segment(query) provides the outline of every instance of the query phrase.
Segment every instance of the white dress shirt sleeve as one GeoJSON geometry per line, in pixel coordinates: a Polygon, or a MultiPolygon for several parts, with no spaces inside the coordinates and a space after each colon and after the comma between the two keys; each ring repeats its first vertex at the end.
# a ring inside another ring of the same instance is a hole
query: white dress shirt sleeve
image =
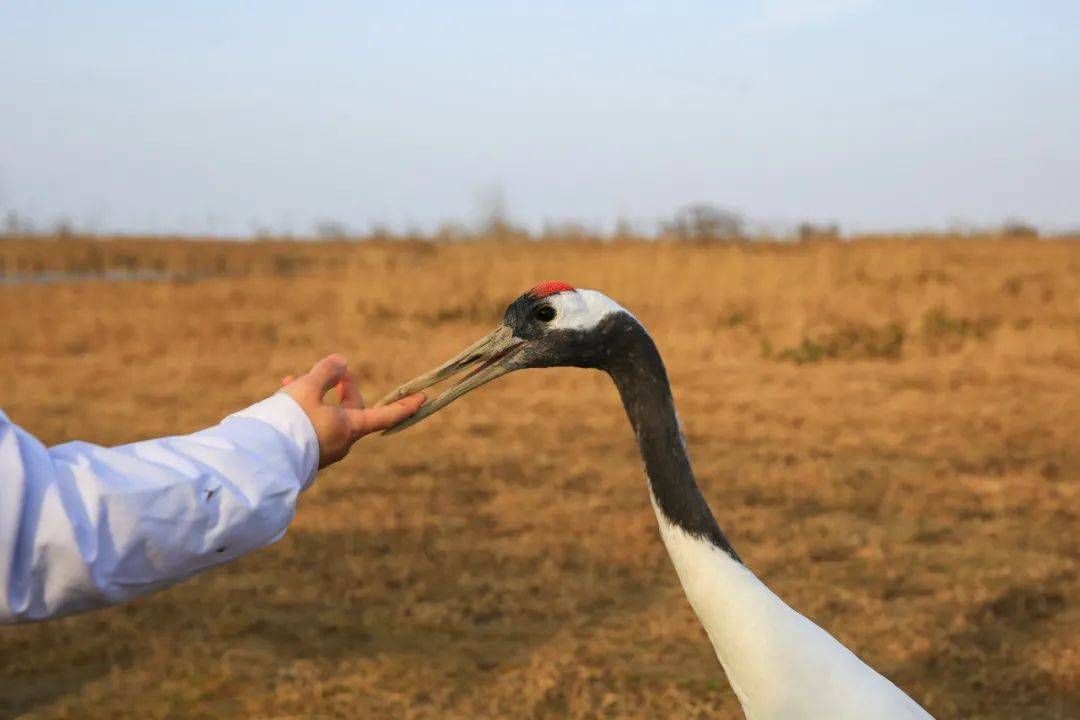
{"type": "Polygon", "coordinates": [[[46,449],[38,440],[14,424],[0,410],[0,623],[40,620],[125,601],[169,585],[278,540],[294,516],[298,494],[311,483],[317,470],[319,450],[315,431],[303,410],[288,396],[280,392],[229,417],[216,426],[189,435],[149,440],[110,449],[76,441],[46,449]]]}

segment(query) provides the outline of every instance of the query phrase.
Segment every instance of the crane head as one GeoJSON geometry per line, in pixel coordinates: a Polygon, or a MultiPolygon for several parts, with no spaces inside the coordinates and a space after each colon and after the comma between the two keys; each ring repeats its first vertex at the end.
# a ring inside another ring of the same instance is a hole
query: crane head
{"type": "Polygon", "coordinates": [[[440,395],[425,403],[414,415],[385,432],[394,433],[420,422],[468,392],[501,376],[519,369],[562,366],[603,368],[612,358],[612,343],[608,341],[622,328],[638,322],[628,312],[608,297],[596,291],[575,288],[567,283],[551,281],[536,285],[509,305],[499,327],[443,364],[401,386],[381,400],[379,404],[391,402],[465,372],[458,382],[440,395]]]}

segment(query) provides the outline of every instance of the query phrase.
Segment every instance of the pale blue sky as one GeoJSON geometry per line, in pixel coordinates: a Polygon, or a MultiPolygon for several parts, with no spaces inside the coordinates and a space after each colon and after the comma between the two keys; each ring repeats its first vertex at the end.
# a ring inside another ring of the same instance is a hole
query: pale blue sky
{"type": "Polygon", "coordinates": [[[846,231],[942,227],[955,222],[992,225],[1017,215],[1052,230],[1080,226],[1080,2],[810,0],[630,2],[187,2],[6,0],[0,7],[0,214],[12,208],[43,226],[63,217],[98,230],[248,233],[256,226],[304,234],[320,219],[334,219],[363,230],[373,223],[431,228],[443,219],[472,220],[490,189],[501,186],[512,216],[532,225],[571,218],[607,228],[621,215],[647,226],[687,202],[706,201],[737,208],[755,220],[779,224],[808,219],[840,222],[846,231]]]}

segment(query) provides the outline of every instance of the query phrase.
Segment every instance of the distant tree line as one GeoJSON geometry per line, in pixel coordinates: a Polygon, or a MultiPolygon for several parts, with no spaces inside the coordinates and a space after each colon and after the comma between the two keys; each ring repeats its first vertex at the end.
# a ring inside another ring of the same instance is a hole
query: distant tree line
{"type": "MultiPolygon", "coordinates": [[[[287,240],[308,238],[327,241],[396,240],[442,242],[494,241],[498,242],[540,240],[561,241],[606,241],[653,240],[700,244],[746,242],[756,239],[810,241],[832,241],[842,237],[839,224],[806,221],[779,231],[759,226],[751,229],[743,213],[731,208],[706,202],[688,204],[675,212],[670,218],[647,224],[619,219],[610,231],[575,221],[545,222],[539,231],[533,231],[512,219],[502,194],[496,190],[484,197],[479,217],[474,223],[445,222],[429,233],[417,228],[396,231],[385,225],[373,225],[366,230],[355,229],[343,222],[332,219],[319,220],[313,224],[310,234],[277,233],[263,226],[253,228],[251,238],[258,240],[287,240]]],[[[38,227],[14,210],[8,210],[0,219],[0,239],[22,237],[70,237],[97,235],[63,218],[46,228],[38,227]]],[[[1040,236],[1037,227],[1021,219],[1010,218],[997,228],[952,228],[951,233],[959,235],[996,235],[1013,238],[1032,238],[1040,236]]]]}

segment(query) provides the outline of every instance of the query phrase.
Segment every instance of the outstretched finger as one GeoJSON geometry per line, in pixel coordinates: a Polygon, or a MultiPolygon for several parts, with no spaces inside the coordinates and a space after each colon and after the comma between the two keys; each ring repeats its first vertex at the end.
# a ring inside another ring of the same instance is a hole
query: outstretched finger
{"type": "Polygon", "coordinates": [[[308,375],[321,391],[322,396],[330,391],[343,377],[347,371],[347,362],[344,357],[335,353],[327,356],[315,363],[308,375]]]}
{"type": "Polygon", "coordinates": [[[295,381],[295,376],[291,375],[286,375],[281,381],[281,387],[285,387],[295,381]]]}
{"type": "Polygon", "coordinates": [[[341,407],[359,409],[364,409],[364,401],[355,382],[355,379],[351,372],[347,371],[337,385],[337,391],[341,407]]]}
{"type": "Polygon", "coordinates": [[[371,433],[389,428],[403,421],[414,414],[423,404],[426,400],[426,396],[423,392],[419,392],[389,404],[366,409],[346,409],[354,438],[357,439],[371,433]]]}

